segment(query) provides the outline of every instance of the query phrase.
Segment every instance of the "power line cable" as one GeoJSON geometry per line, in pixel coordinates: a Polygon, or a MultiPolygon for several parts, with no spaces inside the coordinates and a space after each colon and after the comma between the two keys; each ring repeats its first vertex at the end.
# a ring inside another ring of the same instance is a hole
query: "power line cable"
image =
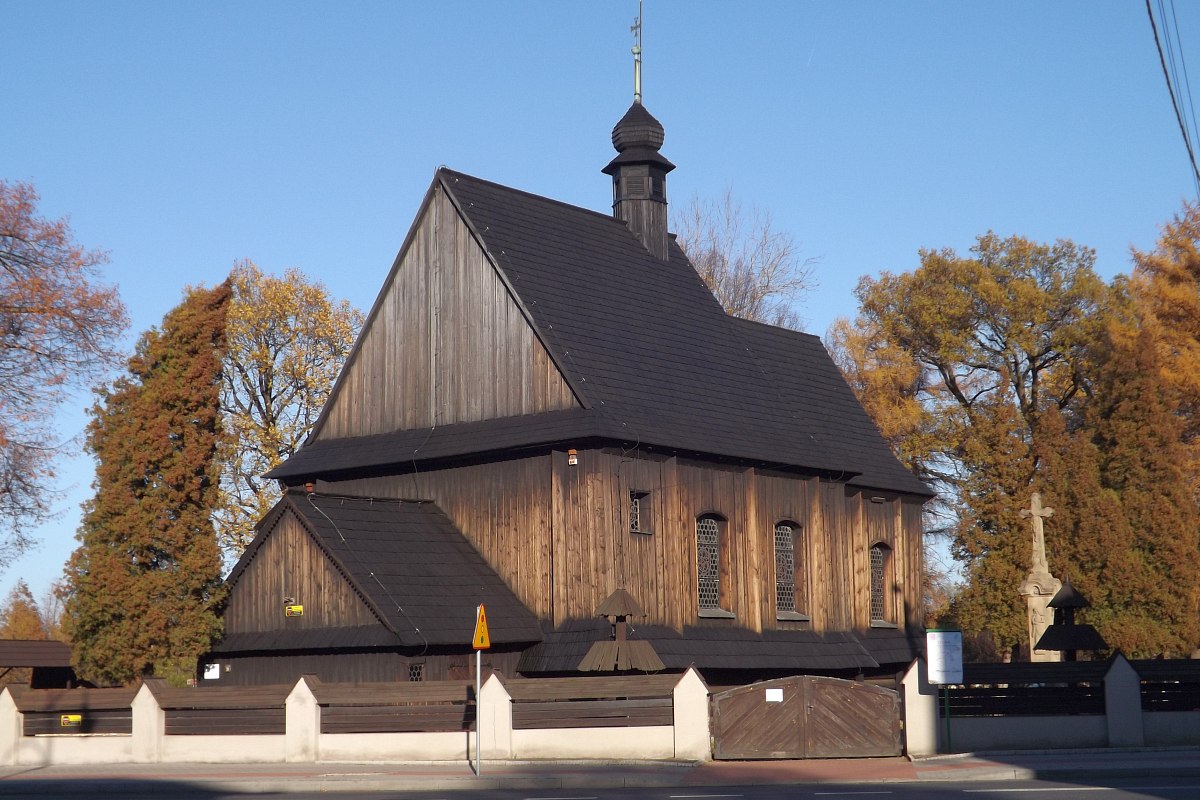
{"type": "Polygon", "coordinates": [[[1195,155],[1185,122],[1178,103],[1170,72],[1159,35],[1150,0],[1145,0],[1146,7],[1165,80],[1176,117],[1184,142],[1192,169],[1192,175],[1198,198],[1200,196],[1200,167],[1198,167],[1195,155]]]}
{"type": "MultiPolygon", "coordinates": [[[[1190,118],[1190,125],[1191,141],[1196,141],[1197,133],[1200,128],[1197,124],[1195,109],[1194,97],[1190,88],[1190,80],[1186,64],[1182,40],[1176,12],[1174,0],[1168,0],[1171,13],[1171,23],[1175,44],[1174,50],[1178,53],[1179,64],[1183,79],[1183,86],[1180,92],[1186,99],[1187,111],[1190,118]]],[[[1170,37],[1170,31],[1168,31],[1168,40],[1170,37]]],[[[1176,83],[1178,89],[1178,79],[1176,83]]]]}

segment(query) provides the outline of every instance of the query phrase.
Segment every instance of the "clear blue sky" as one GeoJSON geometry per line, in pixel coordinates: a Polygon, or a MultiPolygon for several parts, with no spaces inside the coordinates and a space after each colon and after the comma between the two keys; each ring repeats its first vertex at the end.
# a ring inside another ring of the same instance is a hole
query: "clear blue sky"
{"type": "MultiPolygon", "coordinates": [[[[609,208],[610,129],[632,101],[631,26],[637,1],[573,2],[107,2],[0,0],[4,37],[0,178],[34,182],[48,216],[70,215],[79,241],[111,252],[107,278],[118,285],[133,318],[130,341],[178,302],[184,285],[220,282],[236,259],[251,258],[269,272],[295,266],[364,310],[369,309],[438,164],[600,211],[609,208]]],[[[728,2],[646,0],[644,103],[666,126],[664,154],[679,166],[668,180],[673,202],[719,195],[729,186],[745,201],[763,206],[817,263],[818,289],[799,310],[820,335],[835,316],[855,314],[852,290],[860,275],[912,269],[921,247],[966,249],[987,229],[1048,241],[1064,237],[1095,248],[1105,277],[1129,270],[1128,247],[1150,248],[1159,229],[1194,191],[1143,5],[1139,0],[968,3],[728,2]]],[[[0,574],[0,593],[23,576],[38,595],[62,573],[93,473],[87,458],[63,460],[61,517],[40,531],[41,547],[0,574]]],[[[1200,78],[1200,8],[1180,4],[1182,44],[1200,78]]],[[[82,433],[89,396],[82,392],[60,418],[64,438],[82,433]]]]}

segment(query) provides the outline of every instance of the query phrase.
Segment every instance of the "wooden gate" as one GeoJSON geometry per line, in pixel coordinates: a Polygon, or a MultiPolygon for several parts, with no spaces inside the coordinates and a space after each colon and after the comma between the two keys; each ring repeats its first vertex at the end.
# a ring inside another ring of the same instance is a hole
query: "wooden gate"
{"type": "Polygon", "coordinates": [[[742,686],[714,695],[711,706],[715,759],[773,759],[896,756],[901,754],[899,696],[895,691],[862,683],[826,677],[796,676],[742,686]]]}

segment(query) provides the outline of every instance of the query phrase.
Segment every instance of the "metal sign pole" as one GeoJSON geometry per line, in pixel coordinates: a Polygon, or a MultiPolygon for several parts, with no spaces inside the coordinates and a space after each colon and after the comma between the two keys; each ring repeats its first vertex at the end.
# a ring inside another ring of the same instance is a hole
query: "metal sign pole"
{"type": "Polygon", "coordinates": [[[945,714],[945,726],[946,748],[946,753],[953,753],[951,737],[950,708],[950,685],[943,685],[943,689],[945,698],[944,702],[945,714]]]}
{"type": "Polygon", "coordinates": [[[481,773],[481,760],[480,743],[481,739],[480,732],[482,718],[480,712],[481,668],[481,649],[476,649],[476,690],[475,701],[476,717],[475,724],[476,728],[475,745],[475,749],[476,763],[475,772],[478,777],[481,773]]]}
{"type": "Polygon", "coordinates": [[[482,718],[480,701],[482,664],[481,659],[482,650],[490,647],[490,637],[488,632],[485,608],[483,602],[477,606],[476,621],[473,637],[472,645],[476,653],[475,673],[476,677],[475,712],[475,725],[476,729],[475,742],[475,775],[479,775],[481,771],[481,730],[482,718]]]}

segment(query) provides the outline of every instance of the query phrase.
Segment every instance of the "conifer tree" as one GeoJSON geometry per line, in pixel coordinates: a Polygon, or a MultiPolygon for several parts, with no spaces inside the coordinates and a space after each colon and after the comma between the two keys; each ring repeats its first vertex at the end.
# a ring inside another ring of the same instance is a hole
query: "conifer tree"
{"type": "Polygon", "coordinates": [[[40,640],[49,638],[47,628],[37,603],[27,583],[19,579],[9,593],[3,607],[0,610],[0,639],[40,640]]]}
{"type": "Polygon", "coordinates": [[[1078,519],[1075,539],[1080,589],[1094,606],[1085,615],[1111,645],[1131,657],[1188,657],[1200,641],[1200,513],[1186,473],[1186,449],[1182,442],[1184,421],[1177,413],[1176,394],[1163,378],[1151,329],[1143,326],[1136,336],[1115,342],[1103,364],[1087,419],[1087,430],[1100,456],[1099,469],[1104,507],[1078,519]],[[1113,514],[1109,508],[1114,499],[1120,514],[1113,514]]]}
{"type": "Polygon", "coordinates": [[[1183,441],[1187,448],[1188,463],[1186,467],[1193,490],[1200,492],[1200,205],[1190,203],[1164,227],[1153,251],[1133,251],[1134,269],[1129,285],[1144,322],[1152,329],[1163,380],[1178,392],[1179,414],[1183,421],[1183,441]]]}
{"type": "Polygon", "coordinates": [[[178,684],[194,674],[196,660],[219,634],[220,556],[210,514],[217,500],[219,468],[215,458],[220,442],[219,396],[227,314],[231,293],[228,282],[213,289],[187,289],[183,302],[165,316],[161,328],[145,332],[128,364],[128,373],[99,393],[88,429],[87,449],[96,459],[95,495],[86,505],[77,548],[66,566],[65,627],[74,644],[75,669],[82,678],[104,684],[117,684],[154,674],[178,684]]]}

